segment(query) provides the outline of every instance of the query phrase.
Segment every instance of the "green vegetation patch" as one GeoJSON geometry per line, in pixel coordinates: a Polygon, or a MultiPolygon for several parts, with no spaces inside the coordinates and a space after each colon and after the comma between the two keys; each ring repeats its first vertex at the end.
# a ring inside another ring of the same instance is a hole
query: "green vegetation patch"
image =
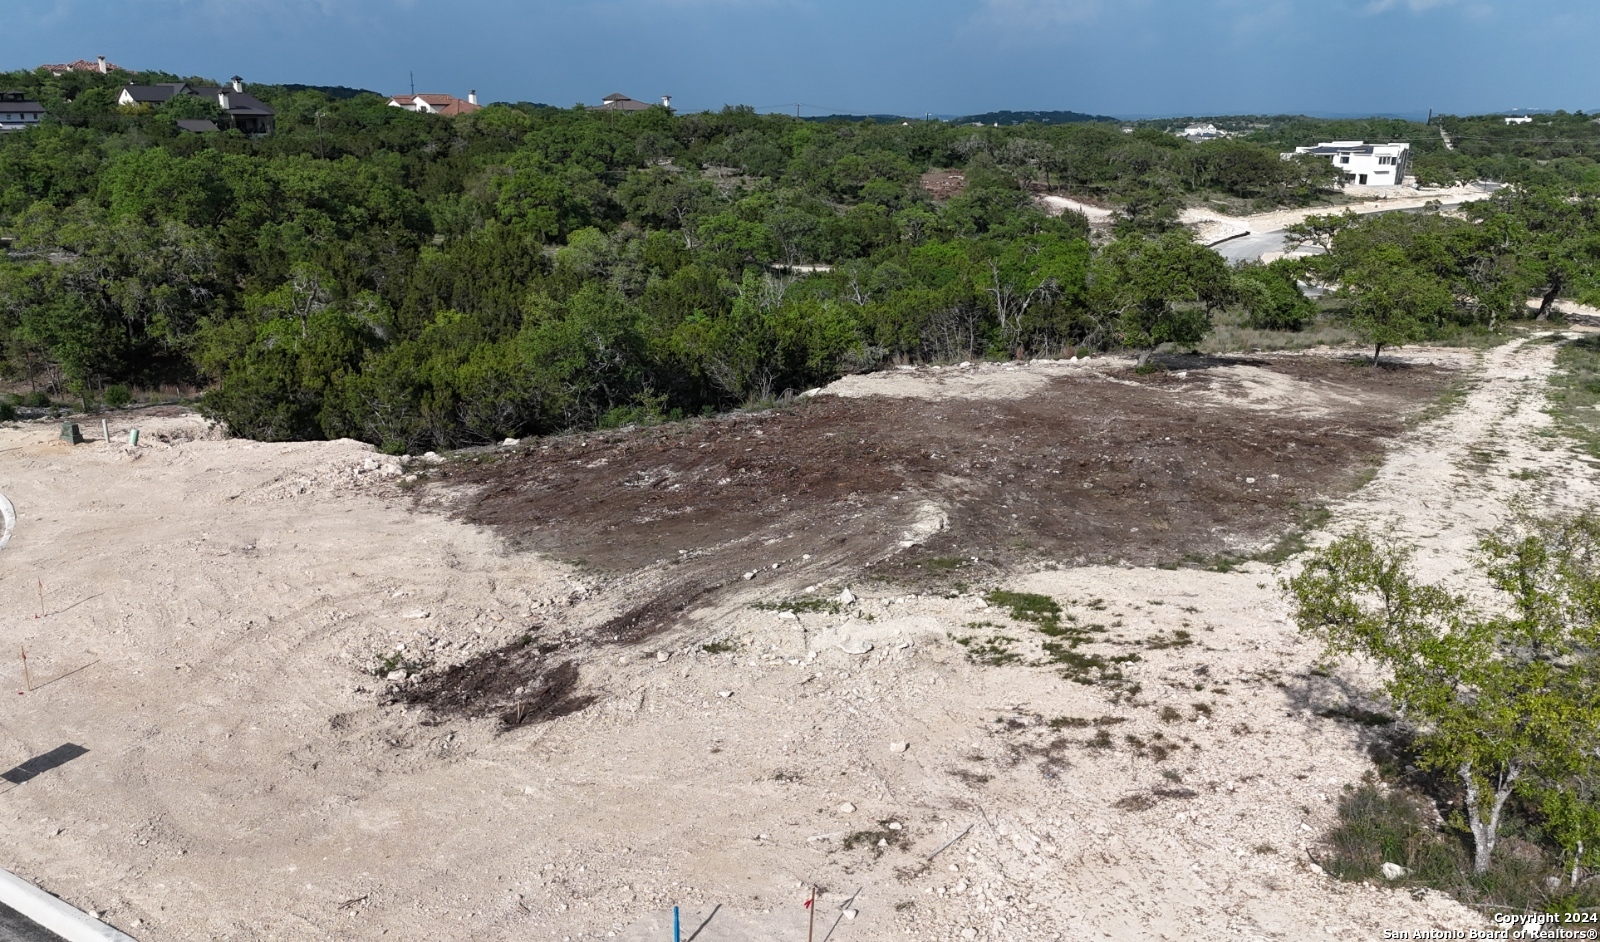
{"type": "Polygon", "coordinates": [[[1564,343],[1557,353],[1555,363],[1557,370],[1551,375],[1548,397],[1550,411],[1562,431],[1577,441],[1591,456],[1600,457],[1600,336],[1587,336],[1564,343]]]}

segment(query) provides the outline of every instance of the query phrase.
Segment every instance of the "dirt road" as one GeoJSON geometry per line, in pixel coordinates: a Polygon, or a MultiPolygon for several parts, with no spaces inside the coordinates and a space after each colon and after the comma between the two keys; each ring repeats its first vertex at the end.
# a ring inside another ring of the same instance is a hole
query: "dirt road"
{"type": "Polygon", "coordinates": [[[1230,572],[1154,567],[1273,543],[1293,509],[1334,498],[1381,460],[1374,481],[1335,508],[1331,528],[1398,517],[1441,573],[1460,569],[1468,534],[1518,496],[1593,476],[1544,428],[1538,407],[1554,347],[1532,341],[1482,355],[1408,350],[1411,366],[1375,374],[1312,355],[1202,364],[1146,379],[1108,362],[875,374],[775,414],[534,443],[443,465],[396,461],[349,442],[273,446],[213,439],[198,418],[142,419],[140,448],[60,444],[46,425],[0,429],[0,488],[17,504],[17,530],[0,557],[0,634],[26,649],[39,687],[24,692],[19,663],[0,720],[0,766],[12,767],[70,742],[88,751],[0,793],[4,864],[143,940],[660,939],[676,902],[699,941],[804,939],[804,885],[824,887],[818,927],[838,925],[832,939],[1279,939],[1376,937],[1384,926],[1468,928],[1480,917],[1438,896],[1337,884],[1312,869],[1304,850],[1332,820],[1334,800],[1367,769],[1362,728],[1323,714],[1348,692],[1309,673],[1314,652],[1289,629],[1269,565],[1246,562],[1230,572]],[[991,586],[1050,595],[1062,605],[1057,636],[980,597],[991,586]],[[1475,380],[1453,413],[1408,432],[1404,420],[1463,374],[1475,380]]]}

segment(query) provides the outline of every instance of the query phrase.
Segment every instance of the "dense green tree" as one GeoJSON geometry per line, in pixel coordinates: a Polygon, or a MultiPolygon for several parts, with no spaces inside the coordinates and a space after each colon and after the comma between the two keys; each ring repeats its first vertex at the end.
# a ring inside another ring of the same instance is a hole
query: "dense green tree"
{"type": "Polygon", "coordinates": [[[1321,640],[1329,657],[1359,656],[1383,671],[1383,692],[1416,734],[1422,764],[1460,782],[1465,829],[1473,836],[1475,872],[1486,873],[1495,850],[1507,800],[1519,789],[1541,800],[1555,832],[1577,858],[1600,839],[1592,785],[1595,770],[1594,731],[1600,718],[1600,529],[1600,520],[1588,512],[1569,519],[1523,521],[1482,541],[1483,567],[1497,598],[1482,607],[1444,588],[1419,581],[1412,572],[1412,549],[1358,531],[1313,554],[1299,573],[1284,582],[1300,630],[1321,640]]]}
{"type": "Polygon", "coordinates": [[[1185,232],[1170,232],[1158,237],[1128,236],[1111,243],[1096,261],[1093,276],[1091,303],[1124,345],[1137,350],[1139,366],[1144,366],[1157,347],[1167,343],[1196,344],[1210,331],[1212,313],[1233,298],[1233,279],[1223,260],[1214,251],[1195,244],[1185,232]]]}

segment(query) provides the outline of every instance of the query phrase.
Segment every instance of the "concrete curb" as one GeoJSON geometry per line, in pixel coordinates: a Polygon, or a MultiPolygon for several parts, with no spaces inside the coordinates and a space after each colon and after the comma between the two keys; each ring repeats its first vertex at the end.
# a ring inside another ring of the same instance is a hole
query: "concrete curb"
{"type": "Polygon", "coordinates": [[[5,547],[12,535],[16,520],[14,508],[10,501],[2,494],[0,494],[0,550],[5,547]]]}
{"type": "Polygon", "coordinates": [[[137,942],[129,936],[91,917],[32,884],[6,871],[0,870],[0,902],[69,942],[137,942]]]}

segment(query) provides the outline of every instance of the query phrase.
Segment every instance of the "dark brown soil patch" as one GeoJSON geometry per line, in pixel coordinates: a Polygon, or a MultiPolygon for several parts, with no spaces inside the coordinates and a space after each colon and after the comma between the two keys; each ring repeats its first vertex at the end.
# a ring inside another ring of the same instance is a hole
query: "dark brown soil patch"
{"type": "Polygon", "coordinates": [[[577,693],[579,670],[573,661],[556,658],[553,648],[525,639],[493,651],[485,652],[446,670],[420,678],[417,684],[403,691],[398,699],[409,704],[423,706],[440,715],[474,717],[498,716],[503,725],[509,727],[544,721],[578,712],[593,703],[596,697],[577,693]]]}
{"type": "MultiPolygon", "coordinates": [[[[1273,540],[1295,525],[1302,511],[1347,490],[1375,463],[1412,410],[1436,399],[1454,374],[1429,366],[1378,370],[1313,356],[1275,358],[1198,358],[1175,365],[1188,372],[1059,377],[1026,398],[1001,401],[814,398],[783,409],[628,431],[567,436],[514,452],[488,452],[441,468],[435,479],[461,518],[500,530],[515,546],[536,549],[620,575],[659,563],[673,607],[686,605],[707,587],[731,582],[750,572],[820,581],[869,564],[886,579],[966,578],[965,570],[1048,560],[1070,565],[1123,561],[1138,565],[1174,565],[1273,540]],[[1208,366],[1260,366],[1328,392],[1327,415],[1314,417],[1215,402],[1207,396],[1239,384],[1208,366]],[[947,530],[903,553],[898,542],[925,504],[948,514],[947,530]]],[[[608,635],[632,635],[666,614],[643,603],[608,635]]]]}

